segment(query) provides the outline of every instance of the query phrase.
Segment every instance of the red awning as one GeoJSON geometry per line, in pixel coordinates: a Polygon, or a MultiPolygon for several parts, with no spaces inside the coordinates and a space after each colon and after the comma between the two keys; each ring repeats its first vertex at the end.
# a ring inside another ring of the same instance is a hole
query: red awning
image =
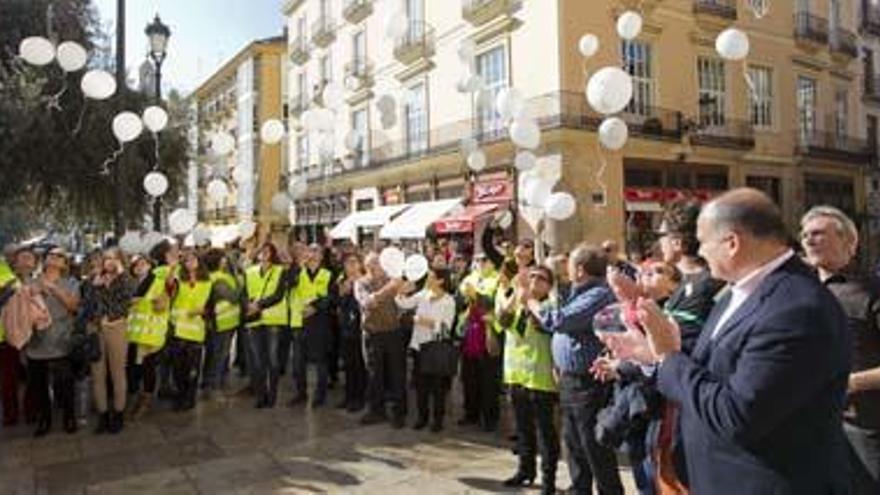
{"type": "Polygon", "coordinates": [[[437,221],[433,224],[438,234],[464,233],[473,232],[475,224],[480,217],[491,213],[501,205],[497,204],[472,204],[437,221]]]}

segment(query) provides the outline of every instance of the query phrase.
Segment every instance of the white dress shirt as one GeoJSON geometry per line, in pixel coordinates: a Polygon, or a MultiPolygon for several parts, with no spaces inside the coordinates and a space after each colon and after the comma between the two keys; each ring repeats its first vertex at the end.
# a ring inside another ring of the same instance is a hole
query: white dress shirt
{"type": "Polygon", "coordinates": [[[730,318],[748,299],[751,295],[755,293],[763,280],[774,271],[786,263],[789,259],[795,255],[794,251],[789,249],[779,256],[761,266],[731,286],[731,298],[725,310],[717,322],[711,334],[712,339],[716,338],[719,331],[730,318]]]}
{"type": "Polygon", "coordinates": [[[445,327],[447,331],[451,330],[455,315],[455,301],[448,293],[436,299],[429,290],[423,290],[410,297],[396,296],[396,302],[399,307],[407,310],[415,308],[415,321],[409,348],[417,350],[424,343],[435,339],[445,327]],[[432,320],[434,324],[430,326],[423,325],[417,320],[421,317],[432,320]]]}

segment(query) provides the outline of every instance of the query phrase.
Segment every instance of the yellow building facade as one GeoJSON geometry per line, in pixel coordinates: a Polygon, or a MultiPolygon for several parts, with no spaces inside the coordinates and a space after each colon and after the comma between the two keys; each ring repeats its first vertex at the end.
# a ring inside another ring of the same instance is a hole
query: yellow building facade
{"type": "Polygon", "coordinates": [[[288,215],[273,212],[271,205],[272,197],[279,192],[286,167],[283,163],[286,155],[283,146],[260,143],[260,127],[267,119],[284,119],[283,75],[286,58],[287,43],[284,36],[255,41],[249,44],[211,75],[190,96],[190,104],[198,117],[194,118],[198,174],[198,220],[208,225],[234,225],[243,220],[255,220],[264,236],[270,232],[283,236],[289,225],[288,215]],[[233,136],[236,143],[235,150],[227,156],[220,156],[211,149],[211,137],[224,132],[233,136]],[[222,179],[228,186],[229,194],[224,198],[217,200],[210,198],[206,191],[207,184],[213,179],[222,179]],[[246,179],[237,182],[234,178],[246,179]]]}
{"type": "MultiPolygon", "coordinates": [[[[480,109],[476,96],[459,91],[460,80],[469,71],[479,74],[492,97],[503,87],[516,87],[528,100],[528,112],[543,128],[538,164],[560,176],[556,190],[571,191],[579,201],[575,217],[549,225],[547,240],[556,249],[566,249],[582,241],[619,240],[635,251],[651,246],[661,212],[672,202],[690,198],[701,201],[732,187],[748,185],[766,190],[778,203],[793,227],[806,206],[830,202],[858,216],[865,210],[865,170],[870,158],[860,111],[863,76],[858,50],[859,9],[852,1],[820,0],[782,2],[718,0],[453,0],[288,0],[283,7],[289,30],[288,61],[290,174],[309,178],[308,192],[296,203],[296,224],[301,234],[318,235],[352,212],[392,203],[414,203],[458,197],[473,203],[486,190],[512,189],[500,199],[502,206],[518,210],[519,174],[512,165],[516,152],[498,118],[480,109]],[[636,96],[621,116],[629,125],[630,140],[620,152],[608,152],[598,145],[596,131],[602,117],[590,109],[583,94],[588,75],[607,65],[623,67],[633,76],[636,96]],[[335,137],[330,150],[306,132],[301,118],[320,105],[321,87],[335,80],[346,86],[346,105],[336,110],[335,137]],[[724,62],[713,49],[718,33],[734,25],[750,35],[751,51],[745,63],[724,62]],[[637,39],[623,43],[615,31],[616,17],[630,8],[640,8],[645,25],[637,39]],[[470,172],[459,144],[466,137],[476,138],[488,157],[485,171],[470,172]],[[587,32],[599,36],[601,48],[587,60],[578,51],[578,40],[587,32]],[[395,11],[406,13],[405,33],[389,37],[388,18],[395,11]],[[477,48],[472,61],[462,61],[458,49],[471,41],[477,48]],[[344,143],[352,129],[361,130],[363,143],[344,143]],[[396,104],[389,112],[387,96],[396,104]]],[[[518,235],[530,237],[532,222],[519,214],[518,235]]]]}

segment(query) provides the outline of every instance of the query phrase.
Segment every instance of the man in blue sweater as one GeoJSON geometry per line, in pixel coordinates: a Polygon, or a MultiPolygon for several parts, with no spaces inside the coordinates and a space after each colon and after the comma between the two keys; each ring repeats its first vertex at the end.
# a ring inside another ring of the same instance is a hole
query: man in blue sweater
{"type": "Polygon", "coordinates": [[[610,392],[609,386],[596,381],[589,372],[591,365],[603,350],[603,346],[594,333],[592,325],[593,318],[601,309],[615,302],[615,297],[604,281],[608,262],[606,254],[598,247],[581,245],[572,252],[568,261],[568,274],[571,281],[570,294],[555,308],[541,313],[542,327],[553,332],[552,351],[555,368],[557,372],[563,423],[563,438],[569,453],[568,460],[573,493],[591,493],[594,478],[600,494],[624,494],[614,451],[599,444],[595,439],[594,430],[597,413],[604,405],[610,392]]]}

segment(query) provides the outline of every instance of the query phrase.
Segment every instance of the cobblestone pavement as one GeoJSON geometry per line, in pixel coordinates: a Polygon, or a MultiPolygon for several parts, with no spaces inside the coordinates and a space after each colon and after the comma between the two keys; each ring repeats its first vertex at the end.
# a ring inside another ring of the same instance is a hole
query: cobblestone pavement
{"type": "MultiPolygon", "coordinates": [[[[409,427],[396,431],[386,424],[364,427],[358,424],[359,416],[331,408],[340,392],[332,392],[327,407],[315,410],[280,406],[272,410],[254,410],[250,398],[226,396],[200,402],[196,410],[178,414],[161,405],[138,424],[127,424],[122,435],[93,435],[90,427],[70,436],[62,432],[57,419],[49,436],[33,440],[31,425],[0,430],[0,491],[3,495],[40,493],[113,494],[315,493],[426,494],[506,492],[499,481],[514,473],[516,462],[507,439],[512,429],[507,413],[501,432],[490,434],[454,426],[459,407],[452,406],[444,433],[416,432],[409,427]]],[[[561,489],[569,485],[565,463],[559,463],[557,486],[561,489]]],[[[627,493],[636,493],[628,469],[622,467],[627,493]]],[[[278,404],[286,404],[287,396],[282,396],[278,404]]],[[[537,492],[537,487],[522,492],[537,492]]]]}

